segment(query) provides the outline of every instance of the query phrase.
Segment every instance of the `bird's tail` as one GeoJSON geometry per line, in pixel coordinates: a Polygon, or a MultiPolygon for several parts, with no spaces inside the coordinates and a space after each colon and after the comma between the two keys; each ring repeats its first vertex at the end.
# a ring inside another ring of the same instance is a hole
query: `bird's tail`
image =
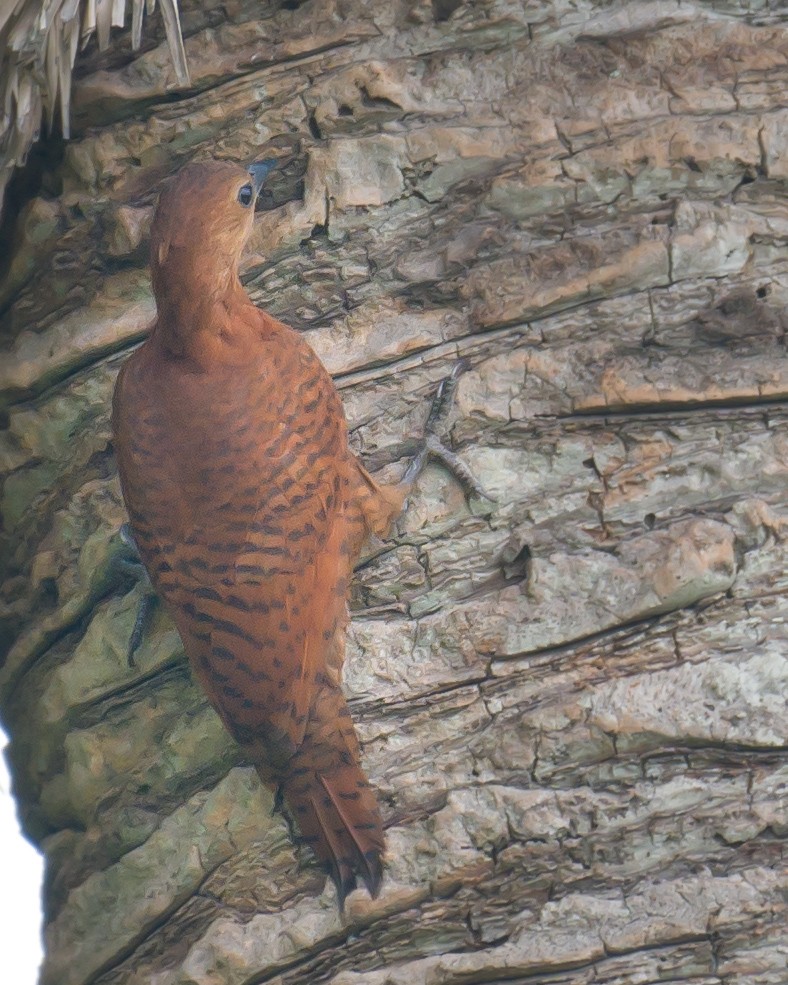
{"type": "Polygon", "coordinates": [[[326,685],[320,689],[311,707],[303,743],[291,760],[280,784],[279,792],[300,831],[300,840],[311,848],[336,884],[340,910],[348,893],[355,889],[359,876],[373,897],[377,896],[382,881],[384,842],[382,820],[375,795],[360,765],[358,742],[344,697],[338,687],[326,685]]]}

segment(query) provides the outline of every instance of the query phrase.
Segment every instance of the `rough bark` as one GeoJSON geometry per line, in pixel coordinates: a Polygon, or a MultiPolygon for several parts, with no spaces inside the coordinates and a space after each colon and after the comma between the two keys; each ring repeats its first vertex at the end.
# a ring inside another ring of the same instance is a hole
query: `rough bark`
{"type": "Polygon", "coordinates": [[[1,384],[9,408],[0,446],[6,564],[2,616],[8,647],[0,675],[2,709],[25,827],[47,856],[45,985],[445,984],[491,981],[607,985],[671,981],[694,985],[785,985],[786,565],[788,210],[788,17],[782,3],[398,0],[182,5],[193,90],[177,93],[162,31],[134,57],[123,39],[108,55],[88,51],[77,61],[74,140],[46,147],[11,189],[29,199],[7,222],[1,384]],[[382,897],[351,896],[343,921],[320,871],[293,847],[281,817],[190,678],[174,628],[160,611],[132,669],[124,655],[140,591],[114,570],[122,512],[108,429],[109,398],[119,363],[144,333],[153,311],[145,264],[146,230],[160,182],[193,156],[253,160],[273,137],[293,146],[298,160],[259,219],[243,273],[255,301],[305,332],[338,380],[356,446],[372,469],[397,476],[417,443],[434,387],[462,354],[472,365],[460,384],[450,440],[497,500],[468,503],[451,475],[431,465],[393,539],[372,546],[357,573],[345,684],[387,820],[390,861],[382,897]]]}

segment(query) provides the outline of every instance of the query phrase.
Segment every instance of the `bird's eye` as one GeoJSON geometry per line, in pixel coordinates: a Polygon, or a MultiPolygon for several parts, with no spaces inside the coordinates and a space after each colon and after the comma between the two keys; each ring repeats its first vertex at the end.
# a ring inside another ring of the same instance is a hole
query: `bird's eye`
{"type": "Polygon", "coordinates": [[[247,184],[242,186],[238,193],[237,199],[240,204],[245,207],[250,206],[254,198],[254,192],[251,184],[247,184]]]}

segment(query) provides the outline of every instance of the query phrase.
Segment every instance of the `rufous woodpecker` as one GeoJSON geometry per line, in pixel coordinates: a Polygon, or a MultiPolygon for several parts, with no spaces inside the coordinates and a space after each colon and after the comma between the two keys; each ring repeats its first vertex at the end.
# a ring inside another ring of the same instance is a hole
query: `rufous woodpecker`
{"type": "Polygon", "coordinates": [[[151,270],[158,315],[148,340],[129,357],[118,376],[113,403],[114,439],[123,493],[137,549],[157,593],[163,598],[177,626],[193,671],[227,728],[251,759],[263,781],[278,790],[298,828],[337,886],[340,907],[360,876],[374,897],[381,884],[384,832],[376,797],[360,765],[358,740],[340,684],[348,618],[347,597],[354,562],[368,534],[386,535],[425,459],[422,453],[399,485],[378,485],[350,449],[342,404],[328,371],[298,333],[254,306],[238,278],[239,258],[253,225],[255,198],[275,161],[264,161],[247,168],[215,160],[184,167],[162,192],[151,230],[151,270]]]}

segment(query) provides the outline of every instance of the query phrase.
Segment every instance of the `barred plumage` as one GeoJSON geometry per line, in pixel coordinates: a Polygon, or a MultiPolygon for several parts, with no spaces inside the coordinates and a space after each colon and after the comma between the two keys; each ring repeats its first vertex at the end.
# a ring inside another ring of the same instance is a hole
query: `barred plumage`
{"type": "Polygon", "coordinates": [[[152,273],[159,317],[148,340],[126,362],[116,384],[113,419],[120,476],[136,543],[151,580],[173,615],[194,672],[232,735],[248,751],[264,781],[279,788],[300,830],[337,885],[341,905],[359,875],[374,896],[381,884],[384,835],[376,798],[360,766],[358,741],[339,685],[347,620],[347,592],[354,559],[367,532],[384,533],[402,505],[408,487],[378,487],[349,449],[341,401],[327,372],[300,335],[253,306],[238,280],[237,261],[253,221],[253,208],[242,203],[257,177],[230,163],[211,162],[186,167],[162,194],[152,231],[152,273]]]}

